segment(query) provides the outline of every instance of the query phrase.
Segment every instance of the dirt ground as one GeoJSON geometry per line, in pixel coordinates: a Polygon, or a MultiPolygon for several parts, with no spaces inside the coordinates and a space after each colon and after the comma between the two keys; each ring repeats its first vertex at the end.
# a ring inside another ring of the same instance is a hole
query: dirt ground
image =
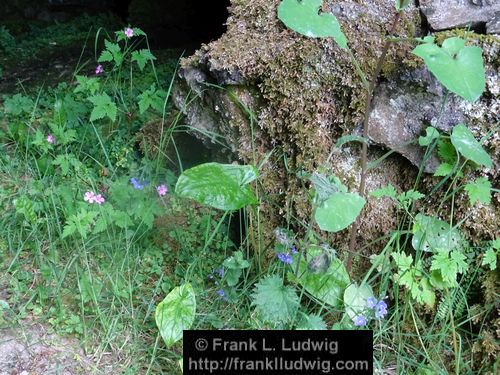
{"type": "Polygon", "coordinates": [[[49,333],[48,328],[40,324],[23,322],[21,326],[17,328],[0,329],[0,375],[25,375],[58,374],[62,375],[85,374],[91,374],[97,372],[92,360],[85,355],[80,347],[78,340],[65,338],[49,333]]]}

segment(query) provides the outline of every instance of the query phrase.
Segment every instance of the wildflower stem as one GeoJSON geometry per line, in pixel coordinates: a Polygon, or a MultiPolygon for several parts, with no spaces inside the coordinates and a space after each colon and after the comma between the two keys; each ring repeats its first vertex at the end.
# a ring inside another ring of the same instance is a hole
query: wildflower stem
{"type": "MultiPolygon", "coordinates": [[[[368,89],[366,91],[365,107],[363,125],[363,138],[369,139],[369,118],[373,97],[373,93],[376,85],[377,79],[381,71],[383,63],[386,57],[391,41],[386,39],[381,53],[377,61],[376,67],[371,78],[368,89]]],[[[349,243],[349,253],[346,267],[348,272],[351,271],[354,254],[354,250],[356,246],[356,234],[359,227],[361,215],[359,215],[351,228],[349,243]]],[[[362,142],[361,169],[361,176],[359,188],[359,192],[361,196],[365,196],[365,192],[367,171],[367,151],[368,147],[366,142],[362,142]]],[[[394,34],[401,17],[401,11],[397,11],[390,29],[389,30],[390,35],[394,34]]]]}

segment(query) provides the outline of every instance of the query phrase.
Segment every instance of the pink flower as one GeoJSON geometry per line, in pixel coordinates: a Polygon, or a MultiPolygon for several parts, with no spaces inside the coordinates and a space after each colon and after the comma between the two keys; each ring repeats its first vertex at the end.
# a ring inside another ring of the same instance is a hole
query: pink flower
{"type": "Polygon", "coordinates": [[[96,203],[100,205],[104,203],[105,201],[104,197],[100,194],[99,194],[97,195],[96,195],[94,199],[96,203]]]}
{"type": "Polygon", "coordinates": [[[87,191],[84,195],[84,200],[88,202],[89,203],[94,203],[96,201],[96,197],[94,193],[94,192],[87,191]]]}
{"type": "Polygon", "coordinates": [[[49,144],[53,144],[55,140],[54,136],[52,134],[48,134],[47,138],[46,139],[49,144]]]}
{"type": "Polygon", "coordinates": [[[131,38],[134,34],[134,32],[132,28],[128,27],[127,27],[124,32],[126,37],[129,38],[131,38]]]}
{"type": "Polygon", "coordinates": [[[168,192],[168,188],[163,184],[156,187],[157,192],[159,195],[160,196],[164,196],[168,192]]]}
{"type": "Polygon", "coordinates": [[[95,70],[95,74],[99,75],[100,74],[104,72],[104,70],[102,66],[103,65],[98,65],[95,70]]]}

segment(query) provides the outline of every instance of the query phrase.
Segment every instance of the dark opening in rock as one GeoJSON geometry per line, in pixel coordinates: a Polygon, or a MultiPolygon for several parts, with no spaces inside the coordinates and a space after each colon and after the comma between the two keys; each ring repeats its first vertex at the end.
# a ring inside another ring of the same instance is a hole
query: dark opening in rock
{"type": "Polygon", "coordinates": [[[131,0],[128,9],[128,22],[135,26],[141,27],[147,32],[154,47],[167,48],[184,48],[188,54],[199,48],[202,43],[207,43],[220,37],[226,30],[226,24],[228,13],[229,0],[213,0],[209,1],[193,0],[166,0],[162,1],[152,0],[131,0]]]}

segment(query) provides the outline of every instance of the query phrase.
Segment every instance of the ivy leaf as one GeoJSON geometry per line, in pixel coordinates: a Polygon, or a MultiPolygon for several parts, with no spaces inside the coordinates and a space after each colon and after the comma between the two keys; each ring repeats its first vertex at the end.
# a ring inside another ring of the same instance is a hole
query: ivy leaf
{"type": "Polygon", "coordinates": [[[456,150],[461,154],[467,159],[471,160],[477,164],[492,168],[492,160],[480,144],[474,137],[471,131],[463,124],[459,124],[453,128],[451,137],[451,141],[456,150]]]}
{"type": "Polygon", "coordinates": [[[464,189],[466,190],[469,196],[470,204],[473,205],[477,201],[489,205],[491,201],[491,183],[486,178],[482,177],[477,179],[474,183],[470,183],[466,184],[464,189]]]}
{"type": "Polygon", "coordinates": [[[438,139],[440,134],[439,134],[438,130],[432,127],[427,127],[426,130],[426,137],[420,136],[418,141],[420,146],[427,146],[431,144],[433,140],[438,139]]]}
{"type": "Polygon", "coordinates": [[[350,224],[354,222],[366,203],[365,199],[354,193],[339,193],[341,192],[333,194],[317,208],[314,217],[321,230],[332,232],[337,232],[347,228],[350,224]]]}
{"type": "Polygon", "coordinates": [[[156,57],[151,53],[149,49],[140,49],[142,50],[132,52],[132,56],[131,60],[137,62],[138,65],[140,70],[143,71],[144,68],[147,62],[150,61],[156,60],[156,57]]]}
{"type": "Polygon", "coordinates": [[[91,113],[90,121],[95,121],[103,118],[107,116],[112,120],[110,121],[115,121],[117,113],[117,109],[116,105],[108,95],[107,93],[92,96],[87,99],[95,105],[91,113]]]}
{"type": "Polygon", "coordinates": [[[258,172],[255,167],[248,165],[241,165],[210,163],[205,163],[184,171],[178,179],[175,189],[176,194],[180,196],[193,199],[202,204],[219,209],[229,211],[237,210],[247,205],[256,204],[257,201],[249,184],[257,178],[258,172]]]}
{"type": "Polygon", "coordinates": [[[278,9],[278,18],[289,28],[305,36],[317,38],[333,37],[339,46],[345,50],[347,47],[347,41],[345,36],[341,30],[339,22],[334,15],[320,11],[322,0],[304,0],[300,1],[294,0],[283,0],[278,9]]]}
{"type": "Polygon", "coordinates": [[[294,288],[290,286],[284,286],[281,277],[274,275],[270,275],[260,280],[255,286],[252,296],[252,305],[254,305],[257,313],[263,320],[277,325],[285,323],[293,319],[299,307],[299,298],[294,288]]]}
{"type": "Polygon", "coordinates": [[[436,218],[426,216],[422,214],[418,214],[414,219],[412,245],[416,251],[422,250],[427,252],[436,251],[439,249],[447,249],[449,250],[462,248],[463,244],[463,240],[460,232],[457,228],[452,228],[449,224],[436,218]]]}
{"type": "Polygon", "coordinates": [[[174,343],[182,338],[183,330],[191,328],[194,321],[196,309],[196,297],[192,285],[187,283],[173,289],[157,307],[155,313],[155,321],[162,337],[167,347],[171,347],[174,343]]]}
{"type": "Polygon", "coordinates": [[[397,199],[397,192],[395,188],[392,184],[389,184],[370,193],[370,194],[376,198],[388,197],[390,198],[397,199]]]}
{"type": "MultiPolygon", "coordinates": [[[[331,260],[322,272],[315,272],[309,265],[308,260],[318,258],[324,254],[324,250],[319,246],[314,246],[309,247],[306,251],[307,255],[307,261],[304,257],[300,257],[300,261],[298,265],[298,271],[297,277],[292,273],[288,274],[289,280],[299,283],[314,297],[325,303],[337,308],[341,308],[343,294],[345,289],[350,282],[350,278],[343,263],[337,258],[331,260]]],[[[293,262],[292,269],[296,269],[298,257],[294,257],[293,262]]]]}
{"type": "Polygon", "coordinates": [[[358,316],[366,314],[367,306],[367,301],[369,297],[374,297],[372,287],[366,283],[359,286],[359,287],[355,284],[350,285],[344,292],[344,305],[347,313],[351,320],[354,320],[358,316]]]}
{"type": "Polygon", "coordinates": [[[422,58],[429,69],[446,88],[470,102],[476,101],[482,94],[485,88],[485,74],[481,48],[473,46],[465,46],[465,41],[456,37],[445,39],[441,48],[433,43],[424,43],[418,46],[413,50],[413,54],[422,58]]]}

